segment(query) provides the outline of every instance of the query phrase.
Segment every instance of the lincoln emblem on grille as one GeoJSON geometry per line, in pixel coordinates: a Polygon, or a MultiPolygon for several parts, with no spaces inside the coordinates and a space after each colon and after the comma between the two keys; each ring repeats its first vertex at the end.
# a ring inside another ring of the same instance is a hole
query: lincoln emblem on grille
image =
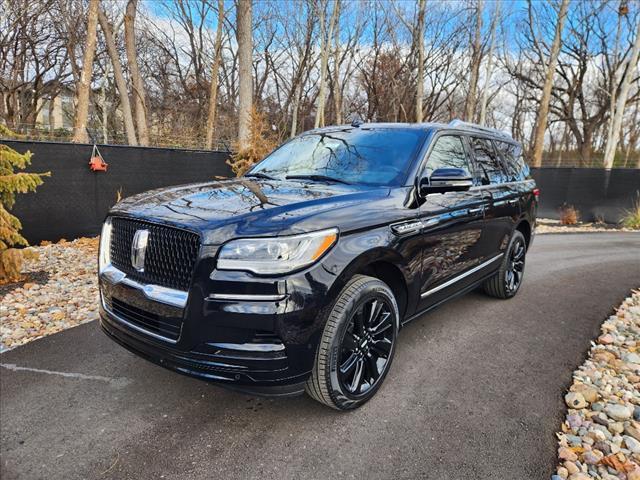
{"type": "Polygon", "coordinates": [[[142,272],[144,271],[144,264],[147,245],[148,244],[149,230],[142,229],[136,231],[134,235],[131,247],[131,264],[137,271],[142,272]]]}

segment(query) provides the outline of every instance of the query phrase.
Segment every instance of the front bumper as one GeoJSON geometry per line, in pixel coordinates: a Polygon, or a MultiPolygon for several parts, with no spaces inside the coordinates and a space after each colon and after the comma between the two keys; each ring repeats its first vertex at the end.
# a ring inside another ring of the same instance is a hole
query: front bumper
{"type": "Polygon", "coordinates": [[[109,275],[100,274],[100,307],[101,327],[108,336],[135,354],[173,371],[255,394],[272,395],[288,395],[301,393],[312,368],[320,336],[324,326],[322,312],[329,298],[327,285],[335,281],[335,276],[320,266],[285,278],[273,279],[260,279],[243,272],[214,272],[211,263],[205,260],[198,263],[192,284],[184,303],[160,298],[144,286],[109,275]],[[164,323],[172,324],[163,330],[164,323]]]}

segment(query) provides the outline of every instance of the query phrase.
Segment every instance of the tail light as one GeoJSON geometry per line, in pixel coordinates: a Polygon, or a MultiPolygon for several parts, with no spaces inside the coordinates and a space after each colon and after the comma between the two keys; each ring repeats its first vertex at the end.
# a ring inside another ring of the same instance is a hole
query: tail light
{"type": "Polygon", "coordinates": [[[533,190],[533,194],[536,200],[540,199],[539,198],[540,193],[540,189],[538,188],[534,188],[533,190]]]}

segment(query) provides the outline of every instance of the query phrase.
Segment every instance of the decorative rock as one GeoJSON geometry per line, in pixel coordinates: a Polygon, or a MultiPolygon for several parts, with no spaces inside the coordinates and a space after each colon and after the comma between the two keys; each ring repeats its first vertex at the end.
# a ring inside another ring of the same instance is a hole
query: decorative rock
{"type": "MultiPolygon", "coordinates": [[[[639,441],[640,441],[640,429],[638,425],[628,425],[624,430],[625,433],[630,436],[639,441]]],[[[617,432],[620,433],[622,432],[617,432]]]]}
{"type": "Polygon", "coordinates": [[[614,337],[610,334],[606,333],[608,334],[601,335],[598,339],[598,343],[602,344],[603,345],[609,345],[613,343],[614,341],[614,337]]]}
{"type": "Polygon", "coordinates": [[[597,389],[596,389],[591,386],[584,384],[574,384],[570,390],[577,393],[580,393],[588,403],[594,403],[598,398],[598,393],[597,389]]]}
{"type": "Polygon", "coordinates": [[[564,465],[570,475],[573,474],[578,473],[580,470],[574,462],[570,461],[566,461],[565,463],[564,461],[564,465]]]}
{"type": "Polygon", "coordinates": [[[640,480],[640,291],[634,291],[631,297],[627,298],[619,309],[603,323],[601,335],[591,349],[584,364],[573,373],[573,382],[564,398],[569,410],[558,436],[560,464],[554,476],[569,480],[640,480]]]}
{"type": "Polygon", "coordinates": [[[589,465],[594,465],[598,464],[598,463],[603,456],[599,451],[600,455],[597,454],[593,451],[589,452],[585,452],[583,455],[583,462],[589,465]]]}
{"type": "Polygon", "coordinates": [[[626,354],[623,356],[623,360],[628,363],[636,364],[640,364],[640,355],[636,354],[638,353],[630,353],[626,354]]]}
{"type": "Polygon", "coordinates": [[[564,447],[560,447],[558,450],[558,457],[563,460],[566,460],[570,462],[574,462],[578,460],[576,453],[572,450],[568,448],[564,447]]]}
{"type": "Polygon", "coordinates": [[[627,480],[640,480],[640,470],[637,466],[636,469],[632,471],[627,473],[627,480]]]}
{"type": "Polygon", "coordinates": [[[618,404],[608,404],[605,408],[605,413],[610,417],[616,420],[623,421],[628,419],[632,417],[632,412],[629,408],[624,405],[618,404]]]}
{"type": "Polygon", "coordinates": [[[640,454],[640,442],[631,436],[625,435],[623,438],[624,442],[629,450],[634,453],[636,454],[640,454]]]}
{"type": "Polygon", "coordinates": [[[597,442],[594,444],[594,448],[600,451],[605,455],[609,455],[611,452],[611,446],[606,442],[597,442]]]}
{"type": "Polygon", "coordinates": [[[574,409],[582,409],[586,407],[587,403],[585,399],[581,393],[570,392],[565,395],[565,401],[568,407],[574,409]]]}
{"type": "Polygon", "coordinates": [[[584,473],[579,472],[574,474],[573,474],[568,477],[568,480],[592,480],[592,477],[584,473]]]}
{"type": "Polygon", "coordinates": [[[62,244],[53,244],[46,246],[33,247],[39,255],[37,259],[27,259],[23,266],[23,273],[28,276],[26,283],[12,289],[1,299],[0,324],[0,340],[2,351],[22,345],[33,340],[97,318],[98,309],[97,266],[97,256],[98,238],[89,239],[85,238],[62,244]]]}
{"type": "Polygon", "coordinates": [[[582,423],[582,419],[580,415],[572,414],[574,415],[571,415],[567,416],[567,422],[572,430],[575,431],[581,427],[582,423]]]}

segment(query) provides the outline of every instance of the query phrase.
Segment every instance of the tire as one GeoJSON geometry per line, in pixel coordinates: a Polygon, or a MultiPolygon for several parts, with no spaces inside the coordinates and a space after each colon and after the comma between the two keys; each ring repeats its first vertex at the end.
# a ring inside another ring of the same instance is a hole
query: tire
{"type": "Polygon", "coordinates": [[[380,387],[392,363],[399,326],[399,315],[396,300],[391,290],[384,282],[372,277],[357,274],[343,288],[327,315],[326,322],[317,351],[312,373],[305,386],[306,393],[319,402],[338,410],[350,410],[361,406],[373,397],[380,387]]]}
{"type": "Polygon", "coordinates": [[[503,299],[512,298],[518,292],[523,280],[526,254],[526,241],[523,235],[520,231],[516,230],[513,234],[498,271],[490,278],[484,282],[483,287],[486,294],[492,297],[503,299]]]}

